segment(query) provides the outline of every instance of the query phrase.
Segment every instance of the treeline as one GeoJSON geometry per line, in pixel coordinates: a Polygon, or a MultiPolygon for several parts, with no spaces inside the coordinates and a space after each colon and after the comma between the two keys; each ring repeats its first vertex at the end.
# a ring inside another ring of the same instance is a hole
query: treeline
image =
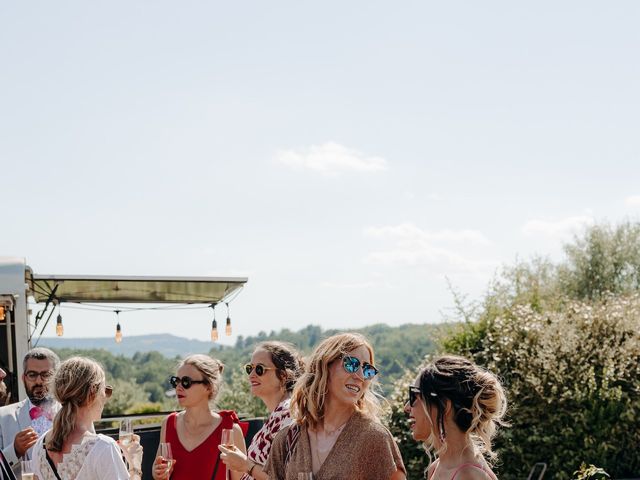
{"type": "MultiPolygon", "coordinates": [[[[167,378],[174,373],[180,357],[168,358],[157,352],[137,353],[131,358],[96,349],[85,350],[64,348],[56,350],[62,359],[75,355],[91,356],[103,364],[107,373],[109,382],[115,387],[112,399],[105,407],[105,414],[134,413],[170,410],[176,407],[175,401],[166,394],[171,391],[167,378]]],[[[239,336],[234,347],[213,348],[209,353],[225,364],[225,384],[218,400],[219,408],[232,408],[247,416],[260,416],[266,413],[263,403],[251,396],[242,366],[249,362],[254,347],[260,342],[274,340],[291,342],[306,356],[323,339],[340,331],[310,325],[296,332],[286,329],[278,331],[260,332],[255,336],[244,337],[239,336]]],[[[380,370],[379,383],[383,394],[388,394],[392,389],[394,382],[404,374],[406,366],[419,364],[425,356],[435,350],[438,340],[452,325],[408,325],[397,327],[375,325],[356,330],[368,337],[374,346],[376,357],[376,364],[380,370]]]]}

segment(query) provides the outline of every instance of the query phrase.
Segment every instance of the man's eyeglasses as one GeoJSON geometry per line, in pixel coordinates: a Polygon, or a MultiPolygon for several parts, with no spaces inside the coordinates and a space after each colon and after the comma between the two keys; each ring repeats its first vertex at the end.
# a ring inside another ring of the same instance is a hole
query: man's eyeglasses
{"type": "Polygon", "coordinates": [[[208,384],[208,382],[204,380],[194,380],[187,376],[182,377],[172,376],[168,379],[172,387],[175,388],[180,384],[184,389],[188,389],[194,384],[208,384]]]}
{"type": "Polygon", "coordinates": [[[362,370],[363,376],[365,380],[370,380],[374,378],[379,372],[374,366],[366,362],[361,362],[358,358],[350,356],[344,356],[342,360],[345,371],[349,373],[356,373],[362,365],[362,370]]]}
{"type": "Polygon", "coordinates": [[[29,380],[34,381],[39,377],[44,381],[47,381],[53,375],[53,371],[51,370],[46,370],[48,371],[43,371],[39,372],[35,371],[28,371],[24,374],[29,380]]]}
{"type": "Polygon", "coordinates": [[[415,386],[411,385],[410,387],[409,385],[409,404],[412,408],[419,397],[421,394],[421,392],[419,388],[415,386]]]}
{"type": "Polygon", "coordinates": [[[258,376],[262,376],[266,371],[273,370],[277,370],[277,368],[273,367],[267,367],[264,365],[259,363],[255,365],[251,364],[246,364],[244,367],[246,374],[249,375],[255,370],[256,375],[258,376]]]}

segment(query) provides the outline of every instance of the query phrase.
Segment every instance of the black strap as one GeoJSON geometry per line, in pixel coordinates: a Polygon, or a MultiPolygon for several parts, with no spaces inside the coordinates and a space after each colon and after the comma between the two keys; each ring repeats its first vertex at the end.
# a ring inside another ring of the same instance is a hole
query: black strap
{"type": "Polygon", "coordinates": [[[50,457],[48,453],[48,451],[45,447],[45,453],[46,459],[54,474],[58,480],[62,480],[58,473],[54,463],[50,457]]]}
{"type": "Polygon", "coordinates": [[[212,480],[215,480],[220,460],[220,451],[218,451],[217,459],[216,462],[213,473],[212,478],[212,480]]]}

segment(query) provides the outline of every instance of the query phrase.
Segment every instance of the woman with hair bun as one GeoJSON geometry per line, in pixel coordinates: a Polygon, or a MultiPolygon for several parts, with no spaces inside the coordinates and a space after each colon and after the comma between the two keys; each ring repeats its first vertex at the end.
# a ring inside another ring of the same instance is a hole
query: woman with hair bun
{"type": "Polygon", "coordinates": [[[291,393],[298,378],[301,374],[303,369],[303,360],[293,345],[284,342],[271,341],[258,344],[253,352],[250,363],[244,366],[251,386],[251,393],[262,400],[270,413],[264,425],[253,438],[246,455],[236,449],[231,450],[223,446],[219,446],[223,460],[228,467],[235,471],[244,472],[243,480],[265,480],[269,478],[264,469],[275,435],[283,428],[291,423],[290,412],[291,393]]]}
{"type": "MultiPolygon", "coordinates": [[[[222,443],[222,429],[231,429],[233,433],[232,443],[241,451],[245,452],[244,434],[239,424],[237,414],[232,411],[212,411],[210,403],[214,403],[222,384],[223,363],[204,354],[197,354],[186,357],[180,364],[176,376],[170,377],[170,383],[175,389],[179,405],[185,409],[181,412],[171,414],[163,421],[159,442],[171,444],[173,460],[161,456],[159,451],[153,466],[152,475],[154,480],[194,480],[198,479],[226,480],[226,469],[217,447],[222,443]]],[[[239,480],[241,475],[232,471],[231,480],[239,480]]]]}
{"type": "Polygon", "coordinates": [[[498,426],[502,425],[507,403],[504,391],[497,377],[465,358],[454,356],[442,356],[436,358],[420,372],[414,384],[409,387],[409,399],[405,406],[405,411],[409,416],[413,438],[424,443],[428,453],[434,452],[437,458],[430,463],[425,476],[430,480],[482,480],[497,479],[486,460],[496,460],[490,444],[498,426]]]}
{"type": "Polygon", "coordinates": [[[93,423],[100,419],[105,403],[112,395],[113,388],[105,383],[105,372],[98,363],[88,358],[72,357],[62,363],[54,375],[52,391],[62,407],[54,419],[52,428],[41,437],[34,447],[33,456],[34,472],[39,480],[112,480],[141,479],[142,448],[139,443],[139,436],[134,436],[133,442],[121,447],[111,438],[100,434],[96,435],[93,423]],[[128,471],[122,458],[123,452],[130,466],[128,471]]]}
{"type": "Polygon", "coordinates": [[[352,480],[405,480],[405,470],[398,448],[391,434],[379,421],[380,404],[371,387],[378,372],[375,366],[373,348],[361,334],[345,333],[326,338],[313,352],[303,374],[294,387],[291,402],[291,413],[296,423],[282,430],[275,439],[265,469],[271,480],[298,480],[301,473],[306,479],[311,473],[315,480],[347,479],[352,480]]]}

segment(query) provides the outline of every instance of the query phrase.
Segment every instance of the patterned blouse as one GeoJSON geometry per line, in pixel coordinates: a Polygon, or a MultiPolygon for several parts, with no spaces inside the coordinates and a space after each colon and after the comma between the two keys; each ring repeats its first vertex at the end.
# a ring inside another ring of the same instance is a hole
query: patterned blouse
{"type": "MultiPolygon", "coordinates": [[[[271,449],[271,445],[277,433],[292,422],[290,415],[290,399],[288,398],[281,402],[269,416],[261,429],[257,432],[247,450],[247,454],[248,458],[260,466],[265,466],[271,449]]],[[[252,476],[244,474],[241,480],[254,480],[252,476]]]]}

